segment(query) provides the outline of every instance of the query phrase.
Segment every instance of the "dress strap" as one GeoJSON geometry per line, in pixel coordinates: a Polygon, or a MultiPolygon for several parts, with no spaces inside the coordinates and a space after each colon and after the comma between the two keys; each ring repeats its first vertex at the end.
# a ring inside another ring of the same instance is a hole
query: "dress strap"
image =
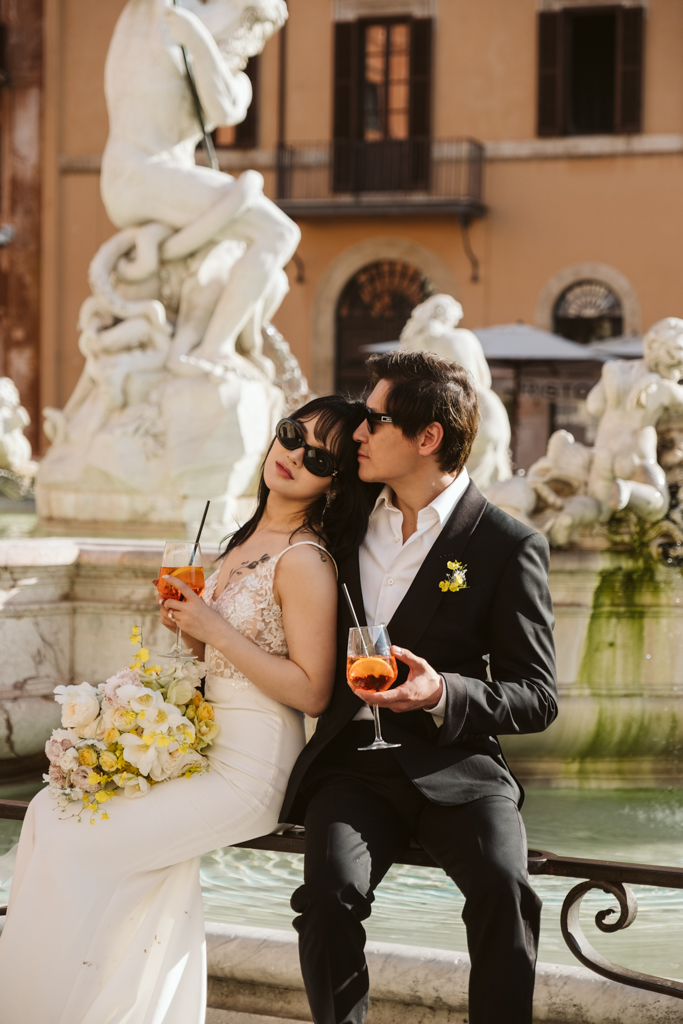
{"type": "Polygon", "coordinates": [[[332,560],[337,578],[339,577],[337,564],[334,558],[327,549],[324,548],[321,544],[308,540],[306,541],[302,541],[288,546],[275,557],[274,564],[278,564],[277,563],[284,553],[298,546],[314,546],[324,553],[332,560]]]}

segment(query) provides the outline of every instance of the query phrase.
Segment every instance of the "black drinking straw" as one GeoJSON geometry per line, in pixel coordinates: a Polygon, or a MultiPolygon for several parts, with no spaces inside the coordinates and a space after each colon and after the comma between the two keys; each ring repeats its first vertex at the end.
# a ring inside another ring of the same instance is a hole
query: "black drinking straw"
{"type": "Polygon", "coordinates": [[[192,554],[190,560],[190,565],[193,565],[196,555],[199,543],[210,505],[210,500],[207,500],[203,515],[194,544],[192,554]]]}
{"type": "Polygon", "coordinates": [[[356,627],[359,631],[364,652],[367,657],[369,654],[365,641],[364,635],[361,627],[346,584],[342,584],[342,589],[356,627]]]}

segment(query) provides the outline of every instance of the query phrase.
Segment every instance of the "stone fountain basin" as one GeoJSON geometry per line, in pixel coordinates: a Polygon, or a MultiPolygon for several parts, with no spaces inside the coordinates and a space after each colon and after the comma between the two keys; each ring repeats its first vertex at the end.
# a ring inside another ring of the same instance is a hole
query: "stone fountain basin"
{"type": "MultiPolygon", "coordinates": [[[[624,787],[682,785],[683,781],[683,579],[679,569],[636,559],[632,553],[575,549],[552,553],[550,579],[556,618],[560,716],[544,734],[502,738],[504,750],[519,777],[536,785],[624,787]]],[[[152,653],[167,649],[170,634],[159,624],[154,581],[160,564],[163,541],[49,537],[0,541],[0,641],[3,657],[0,666],[0,778],[27,774],[41,763],[44,742],[60,716],[51,694],[55,685],[86,680],[96,685],[130,662],[130,626],[138,624],[152,653]]],[[[204,560],[208,575],[217,548],[204,548],[204,560]]]]}

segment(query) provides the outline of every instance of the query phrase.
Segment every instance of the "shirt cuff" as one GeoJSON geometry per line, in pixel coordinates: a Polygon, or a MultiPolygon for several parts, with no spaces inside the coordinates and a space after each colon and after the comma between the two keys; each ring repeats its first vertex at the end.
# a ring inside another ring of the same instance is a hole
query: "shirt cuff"
{"type": "Polygon", "coordinates": [[[441,675],[442,685],[443,685],[442,694],[437,704],[434,708],[426,709],[431,715],[442,720],[443,720],[445,716],[447,697],[447,689],[445,681],[441,675]]]}

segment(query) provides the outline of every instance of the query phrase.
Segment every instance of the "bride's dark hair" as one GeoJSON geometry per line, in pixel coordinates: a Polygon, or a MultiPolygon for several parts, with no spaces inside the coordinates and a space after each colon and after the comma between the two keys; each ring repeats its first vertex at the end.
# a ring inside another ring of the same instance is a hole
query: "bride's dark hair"
{"type": "MultiPolygon", "coordinates": [[[[317,440],[328,448],[334,460],[337,473],[333,480],[331,492],[333,498],[329,504],[324,493],[314,500],[305,511],[300,525],[293,531],[292,536],[301,531],[311,531],[330,551],[335,558],[342,558],[359,546],[366,532],[373,492],[371,487],[359,480],[357,456],[358,445],[351,437],[366,415],[363,403],[332,395],[312,400],[290,415],[293,420],[304,421],[317,416],[314,433],[317,440]]],[[[230,536],[226,547],[221,553],[221,558],[252,536],[263,516],[270,491],[265,482],[262,465],[257,495],[257,507],[250,519],[230,536]]]]}

